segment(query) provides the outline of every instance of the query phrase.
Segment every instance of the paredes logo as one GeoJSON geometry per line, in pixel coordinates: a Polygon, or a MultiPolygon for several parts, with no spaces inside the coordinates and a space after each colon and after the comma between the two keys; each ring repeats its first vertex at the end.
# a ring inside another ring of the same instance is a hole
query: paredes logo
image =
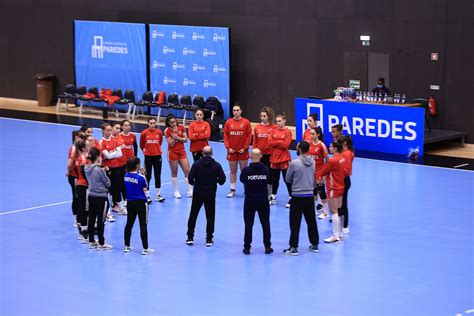
{"type": "Polygon", "coordinates": [[[193,41],[200,40],[205,40],[205,36],[203,34],[199,34],[195,32],[194,31],[192,35],[192,39],[193,41]]]}
{"type": "Polygon", "coordinates": [[[165,45],[162,50],[163,54],[174,53],[175,53],[175,49],[173,48],[169,48],[165,45]]]}
{"type": "Polygon", "coordinates": [[[128,54],[128,47],[126,43],[116,42],[104,42],[103,36],[93,36],[93,43],[91,47],[91,57],[95,59],[103,59],[105,54],[106,53],[117,54],[121,54],[125,55],[128,54]]]}

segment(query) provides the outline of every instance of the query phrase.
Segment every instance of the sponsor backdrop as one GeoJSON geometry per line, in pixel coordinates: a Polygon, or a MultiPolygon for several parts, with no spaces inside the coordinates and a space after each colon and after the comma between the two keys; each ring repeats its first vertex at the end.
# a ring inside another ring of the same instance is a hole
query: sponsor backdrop
{"type": "Polygon", "coordinates": [[[74,21],[75,31],[75,59],[76,85],[83,85],[87,87],[96,86],[99,90],[104,87],[108,87],[112,89],[120,88],[124,94],[127,89],[134,90],[136,99],[140,99],[147,87],[146,50],[146,37],[145,24],[119,23],[108,22],[74,21]]]}
{"type": "Polygon", "coordinates": [[[229,114],[230,83],[229,46],[229,29],[221,27],[210,27],[163,25],[149,25],[150,53],[150,80],[152,92],[164,91],[168,95],[176,92],[180,97],[187,94],[191,96],[200,95],[205,99],[210,96],[216,96],[222,104],[226,118],[229,114]]]}
{"type": "Polygon", "coordinates": [[[423,156],[424,130],[424,108],[412,108],[397,106],[388,106],[372,104],[296,98],[295,103],[296,125],[296,134],[297,140],[301,140],[303,134],[307,127],[306,120],[309,114],[318,113],[318,124],[323,130],[325,143],[329,144],[332,140],[331,125],[340,124],[344,125],[343,134],[351,135],[356,149],[388,153],[408,155],[410,148],[419,148],[419,155],[423,156]]]}

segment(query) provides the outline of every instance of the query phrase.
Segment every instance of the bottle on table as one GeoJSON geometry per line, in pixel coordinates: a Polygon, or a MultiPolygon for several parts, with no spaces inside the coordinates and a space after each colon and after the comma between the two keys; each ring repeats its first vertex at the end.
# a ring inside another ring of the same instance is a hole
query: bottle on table
{"type": "Polygon", "coordinates": [[[406,98],[405,94],[402,94],[401,101],[402,104],[405,104],[406,102],[406,98]]]}

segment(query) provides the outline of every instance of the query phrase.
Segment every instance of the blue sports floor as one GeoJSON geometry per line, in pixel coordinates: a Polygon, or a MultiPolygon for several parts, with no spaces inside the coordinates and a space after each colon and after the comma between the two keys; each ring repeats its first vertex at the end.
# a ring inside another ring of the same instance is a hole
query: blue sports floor
{"type": "MultiPolygon", "coordinates": [[[[114,250],[101,252],[89,249],[77,240],[70,208],[71,193],[65,175],[67,152],[70,145],[72,126],[0,118],[0,315],[453,315],[467,315],[474,311],[474,235],[473,172],[356,158],[350,193],[350,233],[344,242],[337,244],[320,244],[320,254],[309,253],[304,220],[300,236],[300,256],[293,257],[282,255],[289,238],[288,210],[283,207],[287,199],[284,186],[280,187],[279,204],[271,209],[272,240],[275,251],[271,256],[263,254],[261,229],[257,218],[254,228],[254,241],[251,256],[241,254],[244,228],[242,186],[238,186],[238,196],[231,200],[225,197],[230,184],[219,188],[217,201],[215,245],[209,249],[204,246],[205,228],[204,211],[199,214],[194,247],[185,246],[187,220],[191,203],[190,199],[173,200],[169,166],[164,158],[162,194],[167,198],[163,204],[151,203],[149,222],[150,245],[157,253],[142,257],[137,221],[131,241],[136,250],[129,254],[123,254],[123,231],[126,218],[118,216],[116,223],[106,223],[106,241],[114,246],[114,250]]],[[[228,170],[222,143],[214,143],[215,157],[228,170]]],[[[331,224],[326,220],[318,220],[321,240],[330,234],[331,224]]],[[[99,130],[94,130],[95,137],[100,138],[99,130]]]]}

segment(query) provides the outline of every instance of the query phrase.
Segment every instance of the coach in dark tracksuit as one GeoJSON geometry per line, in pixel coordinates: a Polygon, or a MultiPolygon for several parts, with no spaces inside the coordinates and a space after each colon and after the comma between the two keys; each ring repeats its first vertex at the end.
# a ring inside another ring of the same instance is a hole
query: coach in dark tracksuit
{"type": "Polygon", "coordinates": [[[252,161],[248,167],[246,167],[241,171],[240,180],[244,185],[245,190],[244,213],[245,230],[244,241],[244,246],[243,253],[249,255],[250,251],[252,239],[252,231],[256,212],[258,212],[259,218],[262,226],[263,234],[263,238],[265,249],[265,253],[269,254],[273,252],[271,245],[271,236],[269,214],[270,216],[270,208],[268,198],[268,185],[270,182],[270,172],[267,166],[260,161],[262,155],[260,149],[252,149],[251,154],[252,161]]]}
{"type": "Polygon", "coordinates": [[[212,158],[212,148],[209,146],[205,146],[202,152],[203,158],[197,161],[192,166],[188,178],[189,184],[194,186],[193,191],[193,196],[190,214],[188,221],[188,227],[186,245],[194,245],[194,232],[198,215],[201,207],[204,203],[207,222],[206,233],[206,246],[211,247],[213,244],[213,239],[215,216],[215,199],[217,188],[217,183],[222,185],[226,182],[226,177],[221,165],[212,158]]]}

